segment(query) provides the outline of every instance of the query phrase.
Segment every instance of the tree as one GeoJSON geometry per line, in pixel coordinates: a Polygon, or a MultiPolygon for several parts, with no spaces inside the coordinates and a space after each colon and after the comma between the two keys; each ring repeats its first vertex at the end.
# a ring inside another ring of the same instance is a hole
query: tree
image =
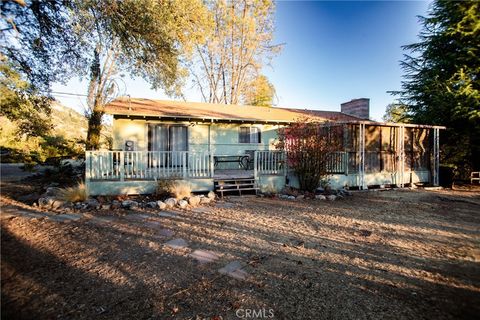
{"type": "Polygon", "coordinates": [[[273,85],[269,81],[267,77],[261,74],[252,81],[246,85],[242,94],[242,98],[243,102],[247,105],[263,106],[270,107],[273,105],[273,101],[275,94],[275,89],[273,85]]]}
{"type": "Polygon", "coordinates": [[[22,79],[21,75],[7,62],[5,57],[0,56],[0,115],[7,117],[10,121],[14,121],[18,123],[18,133],[29,136],[44,136],[49,133],[52,126],[48,118],[50,110],[50,98],[39,94],[37,90],[26,80],[22,79]]]}
{"type": "Polygon", "coordinates": [[[408,113],[412,113],[412,121],[419,123],[438,125],[444,125],[448,128],[441,136],[441,152],[442,162],[455,165],[461,173],[466,174],[471,170],[480,168],[480,15],[480,3],[475,1],[458,1],[438,0],[433,3],[428,16],[420,18],[423,28],[419,36],[420,42],[402,47],[411,54],[405,54],[401,65],[405,73],[401,91],[392,92],[400,97],[400,102],[405,104],[408,113]]]}
{"type": "Polygon", "coordinates": [[[272,44],[274,27],[274,5],[272,0],[256,0],[232,1],[218,0],[220,1],[207,2],[209,9],[213,16],[213,27],[206,40],[205,45],[197,45],[189,65],[193,78],[194,84],[199,88],[204,101],[212,103],[239,104],[242,100],[242,96],[248,83],[254,81],[258,76],[262,67],[270,62],[274,55],[279,52],[282,46],[272,44]]]}
{"type": "Polygon", "coordinates": [[[276,148],[287,152],[287,161],[289,168],[293,169],[299,180],[300,189],[306,191],[313,192],[319,187],[320,183],[327,175],[327,167],[333,152],[340,150],[340,143],[343,139],[343,128],[327,122],[322,122],[313,121],[309,118],[299,119],[299,120],[288,126],[279,130],[279,141],[276,146],[276,148]]]}
{"type": "Polygon", "coordinates": [[[169,95],[179,95],[187,71],[179,64],[183,54],[190,52],[195,44],[201,42],[205,33],[203,29],[209,22],[209,14],[200,0],[177,0],[173,1],[141,0],[109,1],[95,0],[64,0],[40,1],[30,0],[23,5],[12,1],[1,4],[5,10],[6,22],[2,21],[2,39],[7,44],[2,47],[2,51],[21,73],[29,77],[34,85],[48,90],[51,82],[70,76],[73,69],[80,77],[89,73],[90,81],[88,92],[88,109],[89,124],[87,149],[97,149],[98,145],[104,106],[115,94],[115,77],[122,71],[134,77],[142,77],[150,83],[153,89],[164,88],[169,95]]]}
{"type": "Polygon", "coordinates": [[[407,108],[405,105],[398,103],[391,103],[387,105],[385,113],[383,117],[383,121],[387,122],[400,123],[410,123],[411,121],[411,116],[412,115],[408,114],[407,108]]]}

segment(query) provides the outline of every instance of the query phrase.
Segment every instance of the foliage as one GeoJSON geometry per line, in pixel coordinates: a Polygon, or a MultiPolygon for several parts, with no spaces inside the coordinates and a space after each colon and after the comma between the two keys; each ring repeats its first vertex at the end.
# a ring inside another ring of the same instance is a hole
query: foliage
{"type": "Polygon", "coordinates": [[[447,126],[447,130],[440,135],[442,163],[453,164],[466,176],[471,169],[480,169],[480,39],[480,3],[475,1],[456,1],[438,0],[433,3],[428,17],[420,17],[423,28],[419,36],[421,41],[403,47],[411,53],[405,55],[401,65],[405,73],[401,91],[392,92],[400,97],[400,102],[406,105],[408,113],[412,115],[412,122],[447,126]]]}
{"type": "Polygon", "coordinates": [[[58,191],[58,195],[63,201],[74,202],[81,202],[85,201],[88,197],[88,194],[86,186],[83,182],[81,182],[76,185],[71,187],[62,188],[58,191]]]}
{"type": "Polygon", "coordinates": [[[174,197],[177,199],[183,199],[190,196],[192,191],[190,184],[186,181],[182,180],[166,179],[162,179],[157,182],[156,195],[159,197],[174,197]]]}
{"type": "Polygon", "coordinates": [[[242,98],[243,102],[247,105],[264,106],[269,107],[273,105],[273,101],[275,94],[275,89],[273,85],[269,81],[267,77],[261,74],[248,84],[246,86],[242,94],[242,98]]]}
{"type": "Polygon", "coordinates": [[[171,195],[171,191],[174,181],[175,180],[169,179],[161,179],[157,181],[157,183],[155,195],[161,198],[173,196],[171,195]]]}
{"type": "Polygon", "coordinates": [[[11,64],[7,63],[5,57],[0,56],[0,115],[7,117],[9,120],[18,122],[19,133],[29,136],[43,136],[49,133],[52,127],[49,117],[51,99],[45,96],[40,95],[36,89],[27,81],[23,79],[19,73],[13,68],[11,64]]]}
{"type": "Polygon", "coordinates": [[[240,103],[246,86],[259,75],[262,67],[270,62],[274,55],[279,52],[282,46],[272,44],[274,28],[274,5],[273,0],[228,1],[220,0],[206,3],[213,17],[213,28],[207,35],[207,41],[202,45],[197,45],[191,61],[190,69],[193,76],[193,81],[200,91],[205,102],[215,103],[236,104],[240,103]]]}
{"type": "Polygon", "coordinates": [[[410,123],[411,121],[411,116],[412,115],[408,114],[407,108],[405,105],[398,103],[391,103],[387,105],[385,113],[383,117],[383,121],[387,122],[400,123],[410,123]]]}
{"type": "Polygon", "coordinates": [[[300,190],[312,192],[316,190],[322,180],[326,178],[327,174],[327,165],[330,159],[330,155],[334,152],[339,150],[342,139],[343,133],[341,126],[336,126],[328,122],[320,123],[307,118],[298,120],[289,126],[279,131],[279,141],[276,146],[276,148],[287,152],[287,163],[289,167],[293,169],[299,180],[300,190]]]}

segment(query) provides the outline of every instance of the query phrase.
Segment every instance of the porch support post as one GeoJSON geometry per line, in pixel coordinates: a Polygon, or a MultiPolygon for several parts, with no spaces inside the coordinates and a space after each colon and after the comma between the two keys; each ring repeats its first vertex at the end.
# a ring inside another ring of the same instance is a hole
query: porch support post
{"type": "Polygon", "coordinates": [[[258,176],[257,168],[258,158],[258,152],[256,149],[254,152],[254,179],[257,180],[258,176]]]}
{"type": "Polygon", "coordinates": [[[349,166],[348,159],[348,151],[347,147],[348,143],[348,126],[344,124],[343,125],[343,131],[344,157],[343,162],[344,160],[344,174],[348,176],[348,164],[349,166]]]}
{"type": "Polygon", "coordinates": [[[433,185],[438,187],[439,183],[439,134],[439,130],[438,128],[434,128],[433,151],[433,168],[432,172],[433,176],[433,185]]]}
{"type": "Polygon", "coordinates": [[[399,181],[398,185],[402,188],[404,187],[404,182],[405,162],[405,151],[404,147],[405,137],[405,127],[403,126],[399,126],[398,128],[399,156],[398,155],[399,178],[398,176],[399,181]]]}
{"type": "Polygon", "coordinates": [[[125,161],[124,157],[125,155],[125,151],[119,151],[119,165],[118,163],[120,176],[120,181],[124,181],[125,173],[125,161]]]}
{"type": "Polygon", "coordinates": [[[366,189],[365,176],[365,125],[366,124],[363,123],[359,124],[359,138],[358,151],[359,155],[358,170],[358,175],[359,179],[358,184],[359,188],[364,189],[366,189]]]}
{"type": "Polygon", "coordinates": [[[85,184],[87,192],[87,196],[88,194],[91,177],[91,153],[90,151],[86,151],[85,154],[85,184]]]}
{"type": "Polygon", "coordinates": [[[182,174],[184,179],[187,178],[187,152],[182,152],[182,174]]]}

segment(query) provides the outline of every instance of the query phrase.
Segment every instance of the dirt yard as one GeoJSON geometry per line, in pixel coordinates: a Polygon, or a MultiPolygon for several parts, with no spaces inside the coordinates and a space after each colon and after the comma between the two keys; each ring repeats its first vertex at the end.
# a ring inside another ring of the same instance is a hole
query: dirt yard
{"type": "MultiPolygon", "coordinates": [[[[480,193],[457,191],[415,191],[360,192],[339,201],[290,201],[250,197],[232,197],[211,207],[190,211],[175,211],[159,215],[142,211],[94,212],[83,216],[80,220],[63,223],[41,217],[4,215],[1,221],[1,312],[4,319],[230,319],[247,318],[254,309],[266,318],[285,319],[475,319],[480,313],[480,193]],[[217,271],[233,260],[243,263],[246,279],[236,279],[217,271]],[[208,263],[200,263],[189,255],[198,249],[215,252],[220,258],[208,263]],[[180,238],[186,240],[188,247],[172,248],[165,245],[167,241],[180,238]]],[[[2,212],[12,213],[16,210],[34,213],[33,209],[4,198],[2,212]]]]}

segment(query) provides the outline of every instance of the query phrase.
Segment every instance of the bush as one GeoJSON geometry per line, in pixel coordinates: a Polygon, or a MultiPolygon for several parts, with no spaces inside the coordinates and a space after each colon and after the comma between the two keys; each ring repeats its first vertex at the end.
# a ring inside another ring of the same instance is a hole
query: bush
{"type": "Polygon", "coordinates": [[[159,197],[174,197],[177,199],[182,199],[191,195],[191,187],[189,183],[182,180],[162,179],[157,182],[156,195],[159,197]]]}
{"type": "Polygon", "coordinates": [[[62,200],[70,202],[80,202],[85,201],[88,197],[88,193],[86,187],[86,186],[82,181],[75,186],[60,189],[58,193],[58,195],[62,200]]]}

